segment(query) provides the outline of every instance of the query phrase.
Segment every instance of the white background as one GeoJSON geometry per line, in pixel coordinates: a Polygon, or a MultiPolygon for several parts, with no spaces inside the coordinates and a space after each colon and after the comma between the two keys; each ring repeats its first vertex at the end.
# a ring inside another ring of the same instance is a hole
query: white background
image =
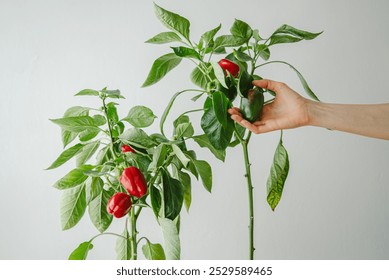
{"type": "MultiPolygon", "coordinates": [[[[75,93],[84,88],[119,88],[126,97],[119,112],[124,116],[130,107],[140,104],[151,107],[156,115],[160,116],[169,99],[175,92],[192,86],[188,77],[193,66],[185,61],[156,86],[140,88],[155,58],[170,51],[168,46],[147,45],[143,42],[165,29],[154,16],[152,1],[43,1],[0,0],[0,87],[1,91],[0,114],[0,259],[66,259],[74,248],[98,233],[86,215],[76,227],[65,232],[61,231],[59,212],[60,192],[50,186],[73,167],[73,161],[53,171],[44,171],[61,151],[60,129],[47,119],[60,117],[67,108],[74,105],[97,106],[90,98],[73,97],[75,93]]],[[[291,166],[283,197],[276,211],[272,212],[266,203],[265,184],[278,138],[278,132],[253,137],[250,148],[255,189],[255,235],[256,259],[387,259],[389,255],[389,185],[389,145],[387,141],[372,139],[314,127],[306,127],[284,132],[284,143],[289,152],[291,166]]],[[[388,20],[389,3],[385,1],[311,1],[307,0],[289,1],[173,1],[155,1],[165,8],[176,12],[191,20],[191,38],[196,41],[202,33],[223,23],[222,33],[227,33],[235,17],[244,20],[266,37],[284,23],[310,31],[325,31],[317,39],[294,44],[275,46],[272,50],[272,59],[286,60],[301,71],[313,89],[323,101],[337,103],[388,103],[389,43],[388,20]]],[[[229,150],[225,163],[218,161],[208,151],[189,145],[198,150],[198,157],[209,161],[213,168],[214,187],[211,196],[197,181],[193,185],[193,203],[189,215],[183,209],[181,234],[183,259],[244,259],[248,257],[247,211],[247,196],[244,178],[243,158],[239,147],[229,150]]],[[[261,76],[283,81],[299,92],[304,93],[295,74],[284,65],[269,66],[260,72],[261,76]]],[[[96,240],[90,259],[115,259],[115,237],[105,236],[96,240]]],[[[139,222],[139,232],[155,242],[162,242],[162,235],[150,211],[144,211],[139,222]]],[[[172,117],[188,109],[200,107],[201,103],[192,103],[188,95],[179,99],[172,111],[172,117]]],[[[124,219],[113,222],[109,231],[121,233],[124,219]]],[[[199,133],[199,115],[193,116],[194,125],[199,133]]],[[[157,121],[147,132],[158,132],[157,121]]]]}

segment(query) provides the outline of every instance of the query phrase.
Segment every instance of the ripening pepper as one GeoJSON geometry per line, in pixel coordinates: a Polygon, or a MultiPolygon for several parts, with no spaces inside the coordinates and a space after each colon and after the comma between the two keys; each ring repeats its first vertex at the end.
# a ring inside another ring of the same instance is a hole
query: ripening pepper
{"type": "Polygon", "coordinates": [[[218,63],[222,69],[229,72],[233,77],[237,77],[240,69],[238,65],[231,61],[227,59],[221,59],[218,63]]]}
{"type": "Polygon", "coordinates": [[[124,144],[122,146],[122,153],[133,152],[131,153],[136,153],[136,151],[129,146],[124,144]]]}
{"type": "Polygon", "coordinates": [[[247,120],[251,122],[253,122],[257,120],[261,117],[264,100],[263,90],[258,88],[256,88],[248,90],[247,95],[241,98],[240,109],[241,112],[243,117],[247,120]]]}
{"type": "Polygon", "coordinates": [[[147,192],[147,184],[143,174],[142,173],[139,169],[133,166],[132,166],[125,169],[120,177],[120,182],[126,189],[130,195],[140,198],[146,194],[147,192]]]}
{"type": "Polygon", "coordinates": [[[120,218],[126,215],[130,210],[132,206],[132,204],[131,199],[129,195],[125,193],[115,193],[109,200],[107,204],[107,212],[117,218],[120,218]]]}

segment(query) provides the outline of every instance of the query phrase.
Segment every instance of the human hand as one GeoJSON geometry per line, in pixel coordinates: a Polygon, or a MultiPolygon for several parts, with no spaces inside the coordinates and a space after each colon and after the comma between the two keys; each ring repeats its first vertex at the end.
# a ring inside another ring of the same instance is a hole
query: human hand
{"type": "Polygon", "coordinates": [[[232,108],[227,111],[231,114],[231,118],[242,126],[257,134],[276,130],[294,128],[307,125],[309,120],[308,109],[308,103],[311,102],[303,97],[283,83],[270,80],[255,80],[252,84],[258,87],[268,89],[274,91],[276,94],[274,101],[268,104],[264,105],[261,119],[251,123],[243,118],[238,108],[232,108]]]}

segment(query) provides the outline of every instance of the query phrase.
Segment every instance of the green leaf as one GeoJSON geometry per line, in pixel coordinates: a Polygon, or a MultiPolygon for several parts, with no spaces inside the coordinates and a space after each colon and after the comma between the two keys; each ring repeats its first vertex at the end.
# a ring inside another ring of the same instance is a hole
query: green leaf
{"type": "Polygon", "coordinates": [[[196,59],[201,60],[201,58],[198,52],[191,48],[189,48],[180,46],[178,47],[171,47],[176,55],[179,57],[188,58],[192,58],[196,59]]]}
{"type": "Polygon", "coordinates": [[[104,125],[105,123],[106,125],[106,118],[102,115],[96,114],[98,115],[94,115],[93,117],[95,125],[100,126],[104,125]]]}
{"type": "Polygon", "coordinates": [[[64,190],[61,197],[60,204],[60,209],[61,221],[62,229],[65,230],[69,229],[75,226],[80,220],[84,214],[86,209],[87,204],[86,203],[86,199],[85,184],[82,184],[76,187],[64,190]]]}
{"type": "Polygon", "coordinates": [[[265,61],[269,59],[270,55],[270,50],[267,45],[263,44],[259,44],[255,46],[256,48],[256,50],[260,57],[265,60],[265,61]]]}
{"type": "Polygon", "coordinates": [[[227,112],[229,104],[229,101],[227,97],[223,93],[219,91],[215,91],[212,96],[213,96],[213,108],[217,119],[224,129],[227,129],[229,115],[227,112]]]}
{"type": "Polygon", "coordinates": [[[161,80],[167,73],[173,69],[181,62],[182,58],[173,53],[169,53],[162,56],[156,59],[153,64],[146,80],[143,84],[142,87],[146,87],[154,84],[161,80]]]}
{"type": "Polygon", "coordinates": [[[76,163],[78,167],[86,163],[93,155],[97,150],[100,144],[100,141],[96,141],[87,144],[83,147],[80,153],[78,154],[76,163]]]}
{"type": "Polygon", "coordinates": [[[172,143],[172,148],[174,153],[183,165],[184,167],[188,167],[187,166],[190,160],[188,158],[177,145],[173,144],[172,143]]]}
{"type": "Polygon", "coordinates": [[[52,122],[58,125],[62,128],[69,131],[76,132],[81,132],[87,129],[92,130],[99,130],[99,129],[96,125],[93,118],[89,116],[79,116],[77,117],[68,117],[57,119],[51,119],[52,122]]]}
{"type": "Polygon", "coordinates": [[[242,38],[245,42],[249,41],[253,33],[253,31],[252,29],[247,23],[237,19],[236,18],[230,30],[231,34],[237,37],[238,37],[242,38]]]}
{"type": "Polygon", "coordinates": [[[216,34],[221,28],[221,24],[220,23],[217,27],[211,30],[206,32],[201,36],[201,41],[202,39],[204,43],[204,47],[207,48],[213,41],[214,37],[216,34]]]}
{"type": "Polygon", "coordinates": [[[69,255],[68,260],[86,260],[88,255],[89,251],[93,249],[93,245],[90,240],[82,243],[69,255]]]}
{"type": "Polygon", "coordinates": [[[192,158],[191,157],[191,161],[194,165],[201,179],[206,190],[211,193],[212,187],[212,171],[211,167],[207,162],[203,160],[199,160],[192,158]]]}
{"type": "Polygon", "coordinates": [[[274,155],[273,162],[267,182],[267,199],[268,203],[273,211],[274,211],[279,202],[281,198],[285,182],[288,174],[289,168],[289,163],[288,154],[282,143],[282,133],[280,140],[274,155]]]}
{"type": "Polygon", "coordinates": [[[76,94],[74,95],[77,96],[99,96],[99,92],[95,90],[91,89],[85,89],[83,90],[82,90],[76,94]]]}
{"type": "Polygon", "coordinates": [[[166,10],[154,3],[154,5],[155,13],[157,17],[161,22],[164,25],[169,29],[176,32],[180,35],[181,35],[188,40],[189,40],[189,34],[190,22],[185,18],[179,15],[172,12],[166,10]]]}
{"type": "Polygon", "coordinates": [[[132,247],[131,245],[129,232],[128,231],[126,226],[123,233],[122,232],[122,237],[118,237],[116,241],[116,249],[117,259],[120,260],[131,260],[133,259],[132,252],[132,247]]]}
{"type": "Polygon", "coordinates": [[[78,153],[80,152],[84,145],[82,144],[77,144],[67,149],[61,153],[58,157],[47,169],[47,170],[56,168],[62,165],[72,158],[78,153]]]}
{"type": "Polygon", "coordinates": [[[275,31],[270,38],[270,42],[269,45],[271,45],[283,43],[292,43],[300,41],[304,39],[307,40],[311,40],[315,38],[321,34],[322,32],[317,33],[313,33],[298,29],[288,25],[284,24],[275,31]]]}
{"type": "Polygon", "coordinates": [[[199,135],[192,137],[195,142],[201,147],[205,147],[209,149],[215,156],[215,157],[224,162],[226,154],[226,151],[224,150],[217,150],[210,142],[208,138],[204,133],[203,135],[199,135]]]}
{"type": "Polygon", "coordinates": [[[253,88],[252,81],[253,81],[253,77],[245,71],[242,71],[238,81],[238,87],[237,85],[238,92],[241,97],[243,97],[247,98],[248,91],[253,88]]]}
{"type": "Polygon", "coordinates": [[[113,102],[111,102],[106,105],[107,110],[107,114],[108,118],[111,122],[116,124],[119,120],[119,119],[116,106],[117,104],[113,102]]]}
{"type": "Polygon", "coordinates": [[[232,35],[221,35],[215,39],[214,45],[213,47],[215,50],[218,49],[226,47],[237,47],[245,43],[245,39],[232,35]]]}
{"type": "Polygon", "coordinates": [[[83,183],[87,178],[88,177],[84,174],[84,170],[79,168],[77,168],[72,170],[54,184],[54,187],[60,190],[68,189],[73,188],[83,183]]]}
{"type": "Polygon", "coordinates": [[[120,90],[116,89],[118,90],[108,90],[104,89],[103,88],[102,93],[104,93],[106,97],[110,98],[121,99],[125,99],[125,97],[121,95],[120,90]]]}
{"type": "Polygon", "coordinates": [[[89,216],[92,222],[96,228],[101,233],[105,231],[110,225],[113,219],[113,216],[108,213],[107,210],[107,203],[114,193],[114,192],[111,188],[109,191],[103,190],[89,203],[88,208],[89,216]]]}
{"type": "Polygon", "coordinates": [[[129,145],[133,145],[136,147],[146,149],[154,147],[157,144],[141,129],[135,128],[131,128],[127,130],[121,135],[119,137],[123,142],[129,145]]]}
{"type": "Polygon", "coordinates": [[[146,245],[145,243],[142,247],[142,251],[146,259],[151,260],[164,260],[166,259],[165,254],[163,248],[160,244],[154,244],[146,240],[146,245]]]}
{"type": "Polygon", "coordinates": [[[181,39],[176,33],[172,32],[162,32],[153,37],[145,42],[146,43],[159,44],[163,44],[173,42],[179,42],[183,41],[181,39]]]}
{"type": "Polygon", "coordinates": [[[164,245],[166,257],[167,260],[179,260],[180,258],[180,243],[179,232],[177,227],[176,222],[166,218],[159,218],[159,223],[162,229],[164,240],[164,245]]]}
{"type": "Polygon", "coordinates": [[[226,75],[224,71],[217,62],[211,62],[212,67],[214,71],[214,73],[216,78],[224,88],[228,88],[227,83],[226,85],[225,77],[226,75]]]}
{"type": "Polygon", "coordinates": [[[163,144],[159,144],[155,149],[153,153],[153,159],[149,166],[148,165],[148,170],[155,170],[160,166],[161,166],[164,161],[166,158],[167,154],[167,150],[166,145],[162,143],[163,144]]]}
{"type": "Polygon", "coordinates": [[[250,61],[253,59],[250,56],[243,52],[238,50],[233,50],[233,53],[234,55],[239,61],[244,62],[250,61]]]}
{"type": "Polygon", "coordinates": [[[206,89],[207,85],[207,78],[201,70],[197,67],[191,72],[191,76],[190,77],[192,82],[197,86],[203,89],[206,89]]]}
{"type": "Polygon", "coordinates": [[[253,30],[253,37],[255,40],[257,42],[262,40],[261,36],[259,35],[259,31],[260,30],[257,29],[253,30]]]}
{"type": "Polygon", "coordinates": [[[156,117],[153,112],[152,110],[147,107],[143,106],[133,106],[135,107],[131,108],[126,118],[122,119],[128,122],[129,123],[133,126],[138,128],[142,128],[150,126],[154,121],[156,117]]]}
{"type": "Polygon", "coordinates": [[[161,207],[162,200],[160,192],[155,186],[149,186],[150,198],[152,209],[156,217],[158,218],[161,207]]]}
{"type": "MultiPolygon", "coordinates": [[[[75,106],[70,108],[65,112],[63,117],[85,116],[88,115],[89,111],[89,108],[87,108],[79,106],[75,106]]],[[[62,129],[61,134],[62,132],[62,139],[64,149],[69,143],[70,143],[77,137],[78,133],[69,131],[62,129]]]]}
{"type": "Polygon", "coordinates": [[[86,182],[86,196],[87,204],[88,204],[98,196],[100,195],[103,190],[104,182],[100,177],[92,177],[91,179],[86,182]]]}
{"type": "Polygon", "coordinates": [[[188,212],[191,204],[191,179],[189,175],[189,174],[186,173],[179,170],[178,171],[178,178],[181,183],[182,183],[184,194],[184,203],[187,210],[188,212]]]}
{"type": "Polygon", "coordinates": [[[164,217],[168,219],[173,220],[178,216],[181,210],[183,202],[183,189],[181,183],[177,180],[173,178],[166,171],[162,172],[163,192],[164,215],[164,217]]]}
{"type": "Polygon", "coordinates": [[[210,143],[218,150],[225,150],[230,142],[231,140],[234,128],[234,124],[232,120],[228,117],[227,125],[226,129],[220,124],[216,117],[213,107],[207,109],[202,117],[201,122],[201,126],[208,138],[210,143]]]}
{"type": "Polygon", "coordinates": [[[194,133],[194,130],[192,125],[189,121],[188,123],[182,123],[177,125],[175,129],[175,135],[176,139],[179,139],[185,137],[192,137],[194,133]]]}
{"type": "Polygon", "coordinates": [[[82,142],[86,142],[93,139],[94,138],[100,133],[100,130],[93,129],[91,130],[87,129],[80,133],[79,134],[79,140],[82,142]]]}

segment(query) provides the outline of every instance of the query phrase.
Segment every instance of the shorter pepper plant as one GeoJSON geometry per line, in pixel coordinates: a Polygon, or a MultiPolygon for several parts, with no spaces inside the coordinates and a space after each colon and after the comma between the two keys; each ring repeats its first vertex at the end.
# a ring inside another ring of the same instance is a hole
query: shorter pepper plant
{"type": "Polygon", "coordinates": [[[146,259],[180,259],[180,243],[179,236],[180,214],[183,204],[189,209],[191,202],[191,179],[188,172],[201,179],[206,189],[210,192],[212,185],[212,174],[210,165],[205,161],[197,159],[195,152],[186,149],[185,139],[193,136],[194,131],[185,114],[174,121],[174,132],[171,140],[159,133],[148,135],[143,129],[153,124],[155,117],[151,109],[144,106],[136,106],[130,109],[127,117],[119,118],[117,111],[118,104],[111,101],[124,98],[118,90],[109,90],[105,88],[99,91],[87,89],[81,91],[75,96],[89,96],[99,98],[103,105],[99,108],[93,108],[77,106],[69,108],[62,117],[51,121],[60,126],[64,150],[47,169],[55,169],[76,157],[76,167],[55,183],[54,187],[62,191],[60,206],[61,222],[63,230],[73,228],[81,219],[87,210],[90,219],[100,233],[79,245],[70,255],[68,259],[86,259],[89,251],[93,248],[93,240],[103,234],[117,237],[116,250],[118,259],[126,259],[137,260],[139,252],[138,248],[142,242],[142,251],[146,259]],[[146,237],[137,231],[137,221],[144,209],[152,209],[163,234],[165,246],[153,243],[146,237]],[[114,218],[123,219],[123,232],[119,234],[107,231],[114,218]]]}

